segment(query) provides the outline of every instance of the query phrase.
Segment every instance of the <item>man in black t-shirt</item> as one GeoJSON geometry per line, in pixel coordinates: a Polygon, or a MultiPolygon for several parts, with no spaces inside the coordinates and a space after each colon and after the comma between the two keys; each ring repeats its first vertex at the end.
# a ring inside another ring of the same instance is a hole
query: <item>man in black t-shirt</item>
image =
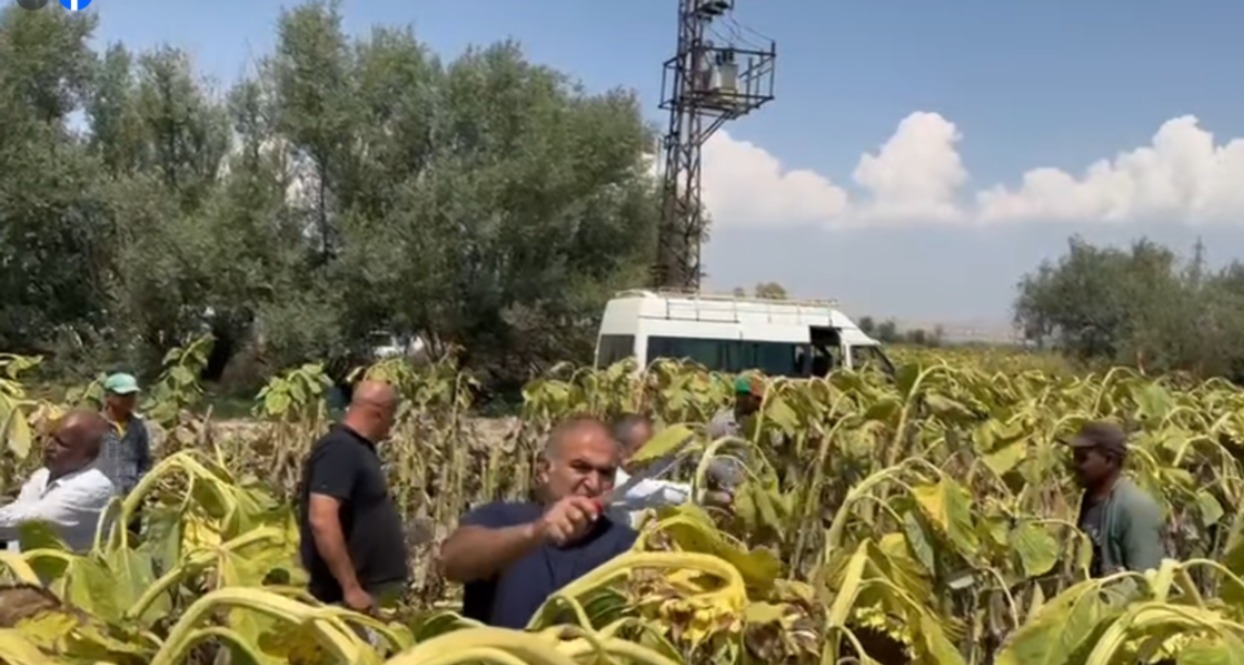
{"type": "Polygon", "coordinates": [[[612,488],[622,452],[606,426],[595,419],[579,418],[560,425],[551,435],[539,467],[539,502],[494,502],[475,508],[461,519],[459,528],[442,544],[440,566],[447,579],[465,584],[463,615],[489,625],[517,629],[524,628],[548,597],[574,580],[633,546],[637,533],[629,527],[610,520],[599,501],[612,488]]]}
{"type": "Polygon", "coordinates": [[[388,437],[396,413],[397,395],[392,385],[367,380],[356,387],[344,420],[315,443],[304,465],[299,505],[301,559],[310,576],[309,592],[321,602],[342,604],[359,612],[371,612],[380,601],[391,600],[403,590],[408,574],[402,523],[396,505],[391,498],[375,445],[388,437]]]}

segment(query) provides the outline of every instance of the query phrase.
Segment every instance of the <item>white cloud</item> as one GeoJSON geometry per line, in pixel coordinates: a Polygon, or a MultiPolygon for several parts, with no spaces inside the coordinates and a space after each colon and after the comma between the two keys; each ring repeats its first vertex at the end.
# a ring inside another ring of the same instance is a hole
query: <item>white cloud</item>
{"type": "Polygon", "coordinates": [[[1215,146],[1212,133],[1200,128],[1194,116],[1184,116],[1166,121],[1153,137],[1151,145],[1120,154],[1112,160],[1101,160],[1091,165],[1079,179],[1052,168],[1034,169],[1024,174],[1020,187],[1013,190],[999,186],[977,194],[980,220],[988,222],[1038,219],[1044,220],[1124,222],[1142,220],[1176,220],[1191,223],[1225,221],[1244,214],[1244,139],[1235,139],[1221,146],[1215,146]]]}
{"type": "Polygon", "coordinates": [[[1079,177],[1055,168],[1035,168],[1023,174],[1017,187],[997,185],[975,193],[964,191],[970,177],[956,147],[962,136],[954,124],[935,112],[915,112],[901,121],[893,135],[873,153],[862,154],[852,175],[856,188],[851,192],[815,171],[784,168],[778,159],[760,147],[720,131],[704,145],[704,201],[718,226],[764,226],[812,223],[831,226],[961,223],[988,224],[1030,221],[1119,222],[1160,220],[1192,223],[1244,220],[1244,138],[1216,145],[1212,133],[1200,128],[1192,115],[1164,122],[1148,145],[1093,163],[1079,177]]]}
{"type": "Polygon", "coordinates": [[[788,224],[815,222],[840,216],[847,210],[848,194],[824,176],[809,170],[785,170],[774,156],[750,142],[732,139],[726,131],[719,131],[703,146],[702,197],[716,224],[731,225],[766,225],[777,219],[788,224]]]}
{"type": "Polygon", "coordinates": [[[869,200],[854,211],[861,220],[886,222],[919,219],[930,221],[957,221],[964,215],[956,203],[957,193],[969,177],[955,146],[961,137],[955,125],[936,113],[918,112],[910,115],[901,122],[896,131],[877,153],[862,155],[853,175],[854,180],[872,195],[869,200]]]}

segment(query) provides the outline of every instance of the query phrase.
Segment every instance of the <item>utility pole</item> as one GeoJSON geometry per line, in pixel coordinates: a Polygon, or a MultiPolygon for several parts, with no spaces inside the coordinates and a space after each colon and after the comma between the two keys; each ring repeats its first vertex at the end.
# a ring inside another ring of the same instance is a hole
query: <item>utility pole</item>
{"type": "Polygon", "coordinates": [[[664,137],[663,207],[658,236],[657,259],[652,271],[653,286],[680,289],[698,289],[703,274],[700,262],[701,245],[706,237],[707,222],[701,200],[701,150],[705,141],[725,122],[743,116],[773,99],[776,44],[766,38],[767,45],[753,45],[744,32],[752,32],[731,18],[735,0],[679,0],[677,52],[664,63],[661,109],[670,111],[668,129],[664,137]]]}

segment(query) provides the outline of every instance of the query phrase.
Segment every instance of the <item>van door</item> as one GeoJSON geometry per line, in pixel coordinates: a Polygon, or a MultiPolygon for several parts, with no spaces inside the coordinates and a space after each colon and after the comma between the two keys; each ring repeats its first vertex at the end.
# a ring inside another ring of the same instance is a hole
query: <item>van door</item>
{"type": "Polygon", "coordinates": [[[830,372],[843,366],[845,353],[841,341],[841,337],[837,329],[829,327],[818,327],[814,326],[809,328],[810,333],[811,355],[810,375],[819,378],[823,378],[830,372]]]}

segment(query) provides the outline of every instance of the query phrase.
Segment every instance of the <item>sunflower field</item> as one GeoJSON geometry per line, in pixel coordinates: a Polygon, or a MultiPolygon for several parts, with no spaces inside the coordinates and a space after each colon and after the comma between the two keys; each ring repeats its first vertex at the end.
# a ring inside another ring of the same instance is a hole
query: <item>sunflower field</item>
{"type": "MultiPolygon", "coordinates": [[[[256,399],[253,421],[243,427],[215,421],[195,379],[206,358],[204,343],[171,352],[142,409],[159,432],[157,465],[129,496],[115,502],[89,553],[71,554],[45,526],[24,527],[21,554],[0,552],[0,662],[15,665],[93,663],[496,664],[885,663],[1051,665],[1173,662],[1188,665],[1244,663],[1244,392],[1220,380],[1194,384],[1117,369],[1081,377],[1017,364],[974,363],[969,355],[905,354],[894,377],[838,372],[823,380],[768,379],[763,409],[739,439],[697,440],[698,463],[680,473],[698,483],[713,457],[732,456],[749,470],[729,514],[687,505],[649,513],[635,549],[587,575],[549,599],[525,632],[482,627],[457,615],[459,589],[437,577],[432,554],[463,512],[482,501],[525,496],[543,438],[554,423],[571,414],[653,413],[663,428],[638,457],[658,457],[730,402],[730,378],[673,362],[603,369],[559,367],[525,386],[522,416],[503,423],[474,416],[472,378],[448,362],[419,367],[388,360],[358,371],[396,384],[404,398],[392,438],[382,449],[393,493],[406,517],[413,576],[399,609],[376,618],[318,604],[305,594],[291,501],[303,456],[329,420],[324,368],[308,364],[274,377],[256,399]],[[1134,432],[1128,472],[1165,509],[1169,558],[1156,570],[1090,579],[1088,541],[1076,527],[1079,495],[1058,440],[1089,419],[1115,419],[1134,432]],[[120,527],[137,515],[144,521],[140,537],[120,527]]],[[[84,385],[56,403],[32,397],[28,381],[39,359],[0,355],[0,495],[8,500],[35,467],[40,437],[63,410],[98,399],[98,384],[84,385]]]]}

